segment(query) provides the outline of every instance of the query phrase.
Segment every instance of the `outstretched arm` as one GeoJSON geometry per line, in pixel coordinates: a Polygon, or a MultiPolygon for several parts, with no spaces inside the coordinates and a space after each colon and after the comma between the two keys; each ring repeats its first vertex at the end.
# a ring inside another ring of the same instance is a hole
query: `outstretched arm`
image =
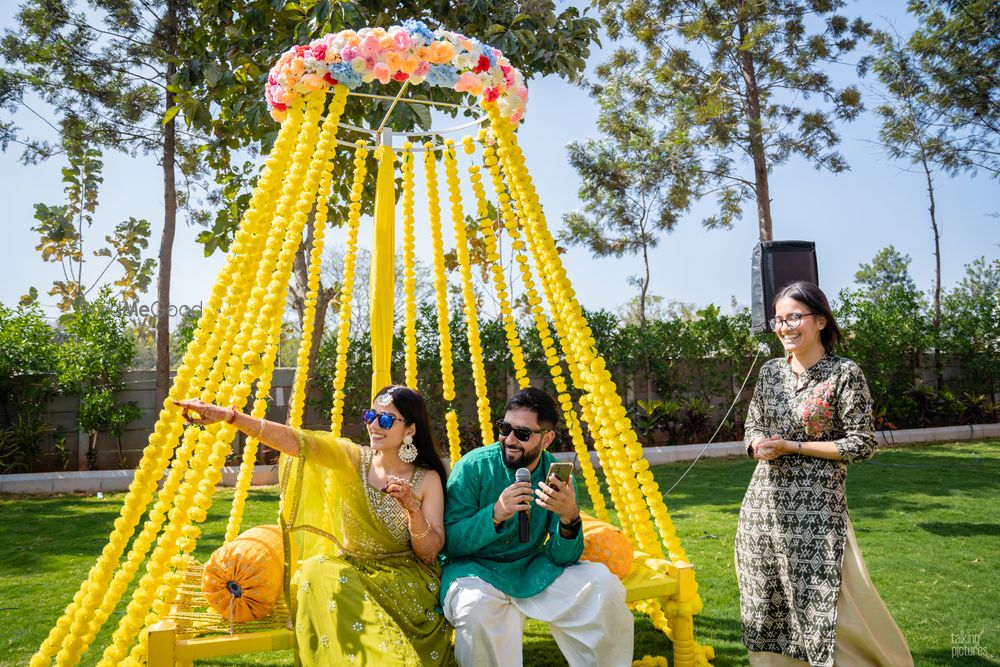
{"type": "Polygon", "coordinates": [[[250,416],[239,411],[234,407],[222,407],[196,399],[189,399],[173,402],[181,407],[186,421],[192,424],[209,425],[224,421],[230,423],[240,431],[253,437],[266,446],[288,455],[297,457],[299,453],[299,445],[294,430],[283,424],[250,416]]]}

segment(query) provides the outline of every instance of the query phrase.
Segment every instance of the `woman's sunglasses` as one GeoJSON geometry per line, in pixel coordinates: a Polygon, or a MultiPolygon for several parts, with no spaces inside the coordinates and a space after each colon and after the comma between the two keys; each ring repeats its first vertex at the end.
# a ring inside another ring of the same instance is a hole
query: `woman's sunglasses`
{"type": "Polygon", "coordinates": [[[371,409],[367,409],[362,412],[362,419],[366,425],[370,425],[377,420],[378,426],[384,430],[388,430],[392,428],[397,419],[401,421],[405,424],[406,420],[386,412],[377,412],[371,409]]]}
{"type": "Polygon", "coordinates": [[[527,442],[533,434],[540,434],[548,431],[551,429],[544,429],[534,430],[524,427],[514,427],[506,421],[498,420],[495,425],[501,437],[505,437],[513,432],[516,439],[522,442],[527,442]]]}

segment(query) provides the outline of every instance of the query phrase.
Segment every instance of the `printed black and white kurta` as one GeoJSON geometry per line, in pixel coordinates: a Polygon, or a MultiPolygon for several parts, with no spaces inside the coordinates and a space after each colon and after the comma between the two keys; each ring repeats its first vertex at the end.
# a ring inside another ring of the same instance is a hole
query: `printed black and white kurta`
{"type": "Polygon", "coordinates": [[[834,441],[843,460],[837,461],[793,454],[758,463],[741,507],[735,543],[736,567],[740,590],[743,640],[749,650],[782,653],[820,667],[833,666],[838,601],[847,524],[846,464],[870,458],[875,452],[870,394],[862,371],[853,361],[827,354],[797,377],[786,359],[772,359],[762,367],[747,416],[745,441],[747,445],[760,436],[776,435],[791,441],[834,441]]]}

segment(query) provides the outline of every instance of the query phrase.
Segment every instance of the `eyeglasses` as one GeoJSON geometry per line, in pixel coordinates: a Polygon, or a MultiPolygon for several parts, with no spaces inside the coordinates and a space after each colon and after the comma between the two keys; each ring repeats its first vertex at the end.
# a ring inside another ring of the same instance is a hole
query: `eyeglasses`
{"type": "Polygon", "coordinates": [[[803,314],[797,313],[792,313],[786,318],[775,317],[769,320],[769,324],[772,330],[777,330],[780,323],[791,329],[795,329],[800,325],[803,318],[816,315],[816,313],[807,313],[803,314]]]}
{"type": "Polygon", "coordinates": [[[390,413],[384,412],[377,412],[371,409],[367,409],[362,412],[362,419],[366,425],[370,425],[377,420],[380,428],[387,430],[391,429],[398,418],[405,424],[406,420],[390,413]]]}
{"type": "Polygon", "coordinates": [[[516,439],[522,442],[527,442],[533,434],[541,434],[549,431],[551,429],[544,429],[534,430],[524,427],[515,427],[503,420],[497,420],[495,425],[501,437],[505,437],[513,432],[516,439]]]}

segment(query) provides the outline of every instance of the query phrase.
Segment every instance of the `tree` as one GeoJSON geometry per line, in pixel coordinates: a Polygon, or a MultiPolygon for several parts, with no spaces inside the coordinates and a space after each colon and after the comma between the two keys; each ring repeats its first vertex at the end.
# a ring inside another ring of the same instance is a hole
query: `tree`
{"type": "Polygon", "coordinates": [[[940,129],[952,149],[940,166],[950,173],[983,170],[994,178],[1000,178],[1000,56],[1000,5],[991,0],[909,0],[908,9],[918,20],[918,27],[907,40],[907,48],[912,54],[920,71],[925,74],[927,87],[922,96],[924,102],[941,116],[940,129]]]}
{"type": "MultiPolygon", "coordinates": [[[[177,91],[177,104],[189,126],[212,137],[204,157],[215,174],[217,188],[213,195],[217,213],[198,237],[207,254],[227,248],[247,205],[260,168],[255,157],[269,150],[278,132],[262,95],[270,68],[283,51],[331,32],[364,26],[385,27],[418,17],[432,28],[442,27],[476,37],[502,50],[527,77],[554,73],[571,79],[583,72],[591,43],[597,41],[598,23],[573,6],[558,11],[553,0],[455,3],[435,0],[417,5],[410,3],[388,4],[374,0],[346,3],[309,0],[299,3],[275,3],[262,0],[197,0],[190,5],[200,18],[189,39],[183,40],[179,67],[173,88],[177,91]]],[[[349,152],[337,152],[328,220],[346,220],[352,171],[349,152]]],[[[390,102],[350,97],[341,121],[363,127],[377,127],[390,108],[390,102]]],[[[398,130],[431,127],[430,109],[422,105],[399,104],[389,118],[388,127],[398,130]]],[[[294,305],[304,300],[309,266],[305,243],[295,261],[291,297],[294,305]]],[[[434,101],[461,102],[459,94],[439,88],[422,88],[417,96],[434,101]]],[[[320,283],[316,313],[324,313],[337,291],[320,283]]],[[[311,343],[310,359],[315,359],[324,330],[322,317],[318,319],[311,343]]],[[[393,95],[400,89],[398,82],[385,87],[369,86],[358,91],[393,95]]],[[[305,229],[306,241],[311,241],[313,232],[311,218],[305,229]]],[[[370,192],[362,199],[369,207],[374,198],[370,192]]],[[[443,109],[443,114],[457,115],[456,109],[443,109]]]]}
{"type": "Polygon", "coordinates": [[[882,122],[879,132],[879,140],[891,158],[918,167],[924,177],[928,198],[928,210],[934,245],[935,277],[932,307],[936,382],[939,391],[944,388],[943,371],[940,358],[941,334],[941,251],[934,178],[939,167],[953,174],[960,170],[973,168],[966,140],[956,140],[949,118],[936,105],[931,74],[923,69],[923,63],[899,37],[880,31],[873,34],[872,42],[877,54],[863,60],[859,68],[864,71],[870,66],[884,88],[881,102],[874,110],[882,122]]]}
{"type": "Polygon", "coordinates": [[[96,465],[96,445],[100,431],[108,431],[115,435],[119,450],[119,464],[124,468],[125,460],[120,434],[126,425],[142,414],[135,402],[120,403],[114,400],[113,393],[124,388],[122,377],[135,355],[135,343],[119,307],[115,302],[109,289],[105,286],[97,299],[83,303],[62,318],[60,331],[63,341],[56,352],[56,367],[61,392],[80,395],[78,419],[79,427],[90,434],[87,456],[88,466],[93,470],[96,465]]]}
{"type": "MultiPolygon", "coordinates": [[[[130,218],[118,224],[112,234],[105,236],[106,246],[100,246],[92,252],[92,256],[108,258],[89,287],[84,283],[85,236],[93,224],[98,202],[98,191],[103,179],[100,174],[102,166],[100,151],[88,146],[70,131],[64,130],[62,141],[69,165],[62,170],[66,196],[66,204],[50,206],[42,203],[35,204],[35,218],[38,223],[32,230],[39,233],[40,241],[36,247],[45,261],[60,264],[63,280],[55,280],[48,294],[56,297],[59,310],[66,312],[83,303],[90,292],[99,285],[106,272],[117,263],[123,273],[113,284],[118,288],[117,295],[123,301],[134,300],[148,289],[155,264],[154,260],[141,258],[148,244],[151,225],[144,219],[130,218]]],[[[24,304],[38,299],[38,289],[33,287],[21,298],[24,304]]]]}
{"type": "MultiPolygon", "coordinates": [[[[187,131],[178,136],[171,81],[177,69],[178,41],[189,33],[196,20],[190,4],[169,0],[155,6],[141,0],[98,0],[83,8],[71,1],[27,0],[18,12],[16,29],[7,31],[0,43],[0,51],[6,63],[0,75],[0,99],[8,110],[36,112],[32,107],[35,94],[58,114],[63,132],[69,127],[87,146],[112,148],[128,155],[154,155],[162,168],[164,183],[164,221],[158,253],[157,301],[163,313],[169,308],[172,248],[178,207],[190,203],[190,192],[177,192],[177,170],[188,180],[188,191],[199,175],[200,161],[194,150],[199,138],[187,131]]],[[[26,147],[22,160],[29,164],[49,157],[58,150],[49,142],[38,138],[22,137],[11,121],[0,127],[0,148],[17,141],[26,147]]],[[[161,315],[156,322],[156,379],[158,402],[165,397],[169,380],[169,319],[161,315]]]]}
{"type": "Polygon", "coordinates": [[[989,393],[993,401],[997,401],[997,395],[1000,390],[1000,262],[988,263],[983,256],[966,265],[965,278],[943,297],[942,328],[943,349],[948,352],[959,356],[966,390],[976,393],[989,393]]]}
{"type": "Polygon", "coordinates": [[[641,255],[643,273],[628,280],[639,288],[638,319],[641,330],[645,331],[650,273],[649,251],[658,245],[660,233],[672,231],[677,221],[677,204],[685,198],[670,178],[676,157],[669,149],[669,140],[640,113],[623,107],[629,92],[611,84],[599,99],[601,105],[598,126],[606,138],[569,143],[569,161],[581,177],[580,195],[585,210],[568,213],[562,218],[565,226],[558,238],[567,244],[586,246],[596,257],[641,255]]]}
{"type": "Polygon", "coordinates": [[[836,62],[870,32],[869,24],[859,19],[851,20],[837,12],[847,3],[843,0],[760,2],[741,0],[664,0],[644,4],[619,0],[598,0],[597,5],[612,39],[631,38],[642,48],[621,47],[596,70],[598,81],[591,89],[600,99],[608,88],[617,108],[649,119],[659,127],[663,141],[650,142],[640,163],[654,164],[664,150],[676,158],[670,177],[674,191],[687,195],[676,200],[678,211],[687,210],[691,202],[714,194],[718,199],[718,212],[702,221],[707,227],[730,227],[740,216],[744,201],[756,200],[760,240],[772,239],[769,174],[795,154],[817,167],[836,173],[849,168],[844,158],[835,148],[839,141],[834,122],[854,120],[862,108],[859,92],[854,86],[837,87],[819,64],[836,62]],[[753,176],[744,175],[734,156],[741,154],[753,164],[753,176]],[[806,108],[800,100],[813,97],[826,103],[806,108]]]}
{"type": "Polygon", "coordinates": [[[914,294],[918,291],[909,271],[911,257],[907,254],[901,254],[892,244],[877,252],[870,263],[861,263],[855,275],[855,280],[858,284],[866,289],[870,298],[875,301],[880,301],[886,299],[893,288],[898,287],[908,294],[914,294]]]}

